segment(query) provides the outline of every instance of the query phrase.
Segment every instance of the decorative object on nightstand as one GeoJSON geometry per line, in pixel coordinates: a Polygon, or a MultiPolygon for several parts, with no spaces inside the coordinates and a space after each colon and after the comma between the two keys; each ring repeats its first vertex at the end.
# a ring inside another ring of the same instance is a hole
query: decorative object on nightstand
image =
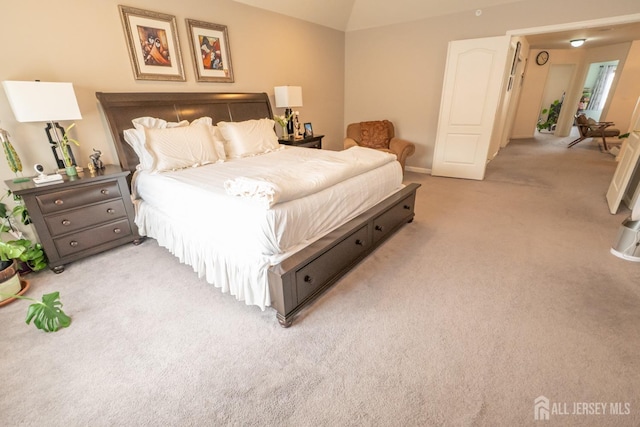
{"type": "Polygon", "coordinates": [[[5,129],[0,128],[0,142],[2,143],[5,154],[9,168],[16,174],[16,178],[12,182],[24,182],[29,180],[29,178],[17,175],[22,173],[22,165],[21,160],[10,141],[9,137],[9,133],[5,129]]]}
{"type": "Polygon", "coordinates": [[[104,165],[102,161],[101,159],[100,161],[101,151],[99,150],[93,149],[94,154],[90,155],[90,157],[94,170],[100,170],[104,169],[104,165]]]}
{"type": "Polygon", "coordinates": [[[79,145],[77,141],[69,137],[68,131],[75,125],[73,124],[65,131],[57,121],[82,119],[72,83],[56,82],[24,81],[3,81],[3,85],[12,110],[18,122],[49,122],[45,128],[58,168],[65,168],[67,175],[72,176],[77,175],[75,158],[69,145],[69,141],[79,145]],[[58,154],[59,149],[62,159],[58,154]]]}
{"type": "Polygon", "coordinates": [[[84,258],[129,242],[136,244],[141,242],[134,220],[134,210],[126,179],[130,172],[117,166],[107,165],[103,170],[97,171],[94,175],[84,174],[78,177],[63,176],[64,182],[41,187],[29,182],[17,184],[9,180],[5,181],[6,186],[16,195],[21,196],[40,240],[49,260],[49,266],[56,274],[64,271],[65,264],[84,258]]]}
{"type": "Polygon", "coordinates": [[[288,121],[287,128],[287,134],[290,135],[294,134],[295,128],[294,130],[293,114],[292,107],[299,107],[303,106],[302,95],[302,88],[299,86],[278,86],[274,87],[276,106],[278,108],[285,108],[285,118],[286,116],[288,121]]]}
{"type": "Polygon", "coordinates": [[[288,124],[290,117],[291,116],[278,115],[274,115],[274,121],[276,121],[282,128],[282,139],[286,139],[285,140],[289,138],[288,128],[288,124]]]}
{"type": "Polygon", "coordinates": [[[304,132],[302,128],[302,126],[299,119],[299,112],[295,110],[293,118],[294,128],[294,139],[298,140],[303,138],[304,136],[304,132]]]}
{"type": "Polygon", "coordinates": [[[312,123],[306,122],[308,123],[304,123],[304,138],[313,137],[313,134],[312,123]]]}

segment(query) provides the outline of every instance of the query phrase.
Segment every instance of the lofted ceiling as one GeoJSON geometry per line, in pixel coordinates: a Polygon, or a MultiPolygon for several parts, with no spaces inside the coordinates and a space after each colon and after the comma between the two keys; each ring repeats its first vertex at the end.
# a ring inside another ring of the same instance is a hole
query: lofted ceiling
{"type": "MultiPolygon", "coordinates": [[[[529,0],[361,0],[234,0],[234,1],[289,16],[342,31],[353,31],[395,24],[468,11],[473,12],[489,7],[510,3],[516,3],[529,0]]],[[[586,28],[532,35],[528,35],[527,39],[532,49],[561,49],[568,48],[568,42],[573,39],[584,38],[588,40],[584,46],[591,48],[636,40],[640,40],[640,22],[586,28]]]]}
{"type": "Polygon", "coordinates": [[[237,2],[272,11],[343,31],[349,31],[377,27],[467,11],[474,11],[487,7],[520,2],[525,0],[379,0],[233,0],[237,2]]]}

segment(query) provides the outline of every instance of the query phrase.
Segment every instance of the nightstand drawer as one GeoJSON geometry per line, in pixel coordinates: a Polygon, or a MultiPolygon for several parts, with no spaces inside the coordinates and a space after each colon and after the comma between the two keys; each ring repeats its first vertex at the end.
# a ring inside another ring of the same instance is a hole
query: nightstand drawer
{"type": "Polygon", "coordinates": [[[92,205],[63,213],[46,216],[44,219],[50,232],[53,237],[66,233],[72,232],[86,227],[103,223],[128,216],[122,199],[117,199],[112,201],[96,205],[92,205]]]}
{"type": "Polygon", "coordinates": [[[44,194],[35,196],[37,201],[43,214],[50,213],[99,202],[121,197],[120,190],[117,181],[111,181],[96,185],[92,185],[84,187],[44,194]]]}
{"type": "Polygon", "coordinates": [[[127,218],[118,221],[110,223],[59,238],[54,240],[55,245],[60,256],[62,257],[86,250],[86,249],[116,240],[131,234],[131,230],[129,222],[127,218]]]}

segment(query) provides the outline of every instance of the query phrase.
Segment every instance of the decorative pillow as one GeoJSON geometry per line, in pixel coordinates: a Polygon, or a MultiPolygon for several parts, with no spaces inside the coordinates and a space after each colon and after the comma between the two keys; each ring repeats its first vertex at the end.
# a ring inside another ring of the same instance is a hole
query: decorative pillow
{"type": "Polygon", "coordinates": [[[127,129],[123,131],[124,140],[131,146],[138,157],[139,163],[136,168],[139,170],[149,170],[153,165],[153,158],[145,147],[145,136],[144,127],[140,129],[127,129]]]}
{"type": "Polygon", "coordinates": [[[360,123],[361,133],[361,140],[360,145],[371,148],[381,149],[382,148],[389,148],[390,138],[388,122],[386,119],[382,121],[374,121],[362,122],[360,123]]]}
{"type": "Polygon", "coordinates": [[[274,130],[274,121],[270,119],[265,119],[242,121],[244,122],[227,122],[221,121],[217,125],[225,141],[225,150],[228,158],[237,158],[257,155],[280,149],[277,136],[274,130]]]}
{"type": "Polygon", "coordinates": [[[149,171],[154,172],[194,167],[216,162],[223,161],[218,155],[208,126],[204,125],[194,125],[169,128],[145,128],[145,147],[153,158],[153,164],[149,171]]]}
{"type": "Polygon", "coordinates": [[[168,122],[163,119],[150,117],[146,116],[147,117],[142,117],[133,119],[132,123],[135,129],[143,130],[146,128],[153,128],[158,129],[176,127],[188,126],[189,124],[188,120],[183,120],[179,122],[168,122]]]}
{"type": "Polygon", "coordinates": [[[223,160],[226,160],[225,145],[225,141],[218,127],[213,125],[212,118],[207,116],[193,120],[190,125],[203,124],[209,126],[218,156],[223,160]]]}

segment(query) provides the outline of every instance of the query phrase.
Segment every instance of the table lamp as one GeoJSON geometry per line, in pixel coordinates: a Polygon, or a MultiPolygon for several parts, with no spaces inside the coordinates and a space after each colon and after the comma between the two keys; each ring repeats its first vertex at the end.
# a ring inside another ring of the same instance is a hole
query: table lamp
{"type": "Polygon", "coordinates": [[[61,133],[64,137],[64,128],[56,121],[63,120],[76,120],[82,118],[78,105],[72,83],[58,82],[23,81],[3,81],[3,86],[16,120],[20,122],[47,122],[45,129],[58,167],[62,169],[71,166],[76,167],[76,162],[70,147],[66,147],[71,162],[68,166],[58,155],[57,148],[63,149],[61,142],[61,133]]]}
{"type": "Polygon", "coordinates": [[[278,108],[285,108],[285,115],[288,119],[287,128],[288,134],[291,135],[294,133],[294,128],[292,116],[292,107],[299,107],[303,106],[302,97],[302,88],[299,86],[280,86],[274,87],[276,106],[278,108]]]}

